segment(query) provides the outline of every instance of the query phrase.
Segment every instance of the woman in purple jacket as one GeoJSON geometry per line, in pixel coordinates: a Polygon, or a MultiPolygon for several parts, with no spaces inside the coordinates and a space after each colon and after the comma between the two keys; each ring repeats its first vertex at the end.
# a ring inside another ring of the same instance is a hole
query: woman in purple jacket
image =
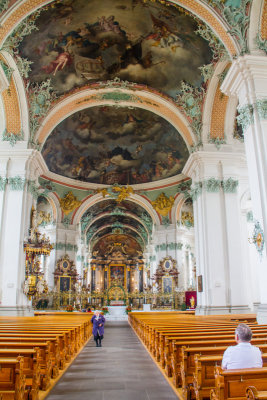
{"type": "Polygon", "coordinates": [[[92,317],[91,321],[93,324],[93,331],[94,339],[96,342],[96,347],[102,347],[101,342],[104,336],[104,327],[105,319],[103,315],[98,311],[95,311],[95,315],[92,317]]]}

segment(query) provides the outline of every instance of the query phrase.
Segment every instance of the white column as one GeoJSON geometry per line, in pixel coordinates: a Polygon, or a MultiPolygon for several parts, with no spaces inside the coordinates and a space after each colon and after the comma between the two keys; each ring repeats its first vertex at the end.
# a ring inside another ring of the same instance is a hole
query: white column
{"type": "Polygon", "coordinates": [[[192,194],[194,201],[195,244],[197,267],[197,275],[202,275],[203,283],[203,292],[198,293],[198,303],[197,312],[201,314],[211,314],[233,312],[249,312],[247,296],[244,287],[242,264],[240,260],[241,248],[241,238],[239,190],[234,185],[247,174],[244,154],[240,152],[233,153],[233,149],[230,153],[201,151],[191,154],[182,172],[192,178],[192,194]]]}
{"type": "MultiPolygon", "coordinates": [[[[239,101],[240,122],[243,128],[246,152],[253,213],[255,227],[257,222],[264,233],[266,242],[267,224],[267,165],[266,161],[267,147],[267,56],[259,56],[245,55],[234,61],[222,85],[221,90],[229,96],[237,96],[239,101]]],[[[266,243],[258,256],[254,261],[254,269],[258,269],[260,272],[259,290],[260,294],[260,304],[258,308],[258,323],[267,323],[267,293],[266,289],[267,277],[267,254],[266,243]]]]}
{"type": "Polygon", "coordinates": [[[24,240],[28,233],[30,212],[33,200],[31,195],[27,190],[27,184],[28,180],[36,180],[41,173],[43,173],[45,167],[40,154],[36,151],[23,149],[7,152],[6,149],[0,152],[0,175],[7,179],[7,184],[1,192],[2,205],[1,214],[2,218],[1,222],[0,243],[0,263],[1,267],[0,274],[1,290],[0,297],[1,301],[0,314],[10,313],[23,314],[29,311],[30,304],[23,292],[23,285],[25,277],[25,259],[23,247],[24,240]]]}

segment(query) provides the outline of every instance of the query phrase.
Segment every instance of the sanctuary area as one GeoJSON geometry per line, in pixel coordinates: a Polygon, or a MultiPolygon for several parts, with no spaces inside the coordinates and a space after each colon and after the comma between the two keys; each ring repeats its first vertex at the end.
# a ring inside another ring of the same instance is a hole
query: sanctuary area
{"type": "Polygon", "coordinates": [[[267,96],[267,0],[0,0],[0,315],[33,315],[33,310],[79,311],[97,308],[108,314],[112,307],[122,307],[124,318],[130,310],[195,310],[196,315],[256,313],[258,323],[267,323],[267,256],[265,238],[267,226],[267,96]]]}

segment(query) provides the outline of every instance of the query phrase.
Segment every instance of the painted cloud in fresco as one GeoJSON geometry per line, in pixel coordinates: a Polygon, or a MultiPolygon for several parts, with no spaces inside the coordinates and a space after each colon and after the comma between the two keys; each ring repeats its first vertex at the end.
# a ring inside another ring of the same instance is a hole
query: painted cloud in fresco
{"type": "Polygon", "coordinates": [[[172,96],[178,93],[181,80],[185,80],[194,85],[198,85],[202,82],[199,67],[211,61],[211,53],[207,43],[195,33],[197,26],[195,20],[172,6],[166,7],[158,2],[138,0],[63,0],[59,2],[52,2],[36,21],[38,30],[25,37],[20,46],[19,51],[20,55],[32,61],[30,77],[31,82],[40,82],[51,77],[53,89],[60,95],[74,88],[89,83],[117,78],[147,85],[172,96]]]}
{"type": "Polygon", "coordinates": [[[189,155],[186,145],[181,136],[172,125],[162,118],[148,110],[106,107],[91,108],[74,114],[59,124],[49,136],[43,148],[42,153],[49,169],[53,172],[63,176],[88,182],[106,184],[135,184],[155,181],[173,176],[180,173],[189,155]]]}

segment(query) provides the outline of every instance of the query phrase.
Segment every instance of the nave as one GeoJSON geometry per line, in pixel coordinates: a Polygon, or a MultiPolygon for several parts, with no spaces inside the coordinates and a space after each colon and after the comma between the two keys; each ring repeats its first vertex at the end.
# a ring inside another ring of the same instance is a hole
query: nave
{"type": "Polygon", "coordinates": [[[105,324],[105,333],[101,348],[96,348],[92,337],[87,344],[63,376],[58,382],[46,398],[46,400],[79,400],[83,399],[104,400],[175,400],[177,397],[168,383],[143,346],[127,322],[116,322],[112,321],[105,324]]]}

